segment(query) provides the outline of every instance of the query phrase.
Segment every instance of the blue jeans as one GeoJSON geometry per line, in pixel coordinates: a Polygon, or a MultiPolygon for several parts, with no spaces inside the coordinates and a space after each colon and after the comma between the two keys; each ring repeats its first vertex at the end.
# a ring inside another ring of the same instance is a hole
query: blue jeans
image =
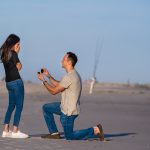
{"type": "Polygon", "coordinates": [[[94,129],[92,127],[87,129],[77,130],[79,131],[73,131],[74,126],[74,122],[78,115],[74,115],[68,116],[62,113],[60,107],[60,102],[57,102],[53,103],[49,103],[44,105],[43,108],[43,112],[44,116],[48,129],[51,134],[57,132],[58,132],[56,124],[55,125],[54,114],[61,116],[60,117],[60,121],[62,125],[64,131],[65,137],[68,140],[85,140],[94,136],[94,129]]]}
{"type": "Polygon", "coordinates": [[[17,127],[19,126],[20,119],[21,117],[21,113],[23,109],[24,95],[24,85],[22,80],[20,79],[17,80],[9,82],[6,82],[6,86],[9,94],[9,102],[7,110],[5,117],[4,124],[9,124],[10,122],[11,116],[15,108],[14,120],[13,125],[17,127]]]}

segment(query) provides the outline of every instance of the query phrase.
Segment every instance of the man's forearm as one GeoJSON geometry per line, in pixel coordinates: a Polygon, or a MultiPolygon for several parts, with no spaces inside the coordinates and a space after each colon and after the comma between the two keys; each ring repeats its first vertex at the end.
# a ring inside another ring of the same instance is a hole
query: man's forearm
{"type": "Polygon", "coordinates": [[[59,81],[55,80],[51,75],[48,77],[53,86],[57,87],[56,86],[58,85],[59,81]]]}
{"type": "Polygon", "coordinates": [[[54,87],[50,85],[47,81],[43,81],[43,84],[49,92],[53,95],[55,95],[54,87]]]}
{"type": "Polygon", "coordinates": [[[53,95],[57,94],[65,90],[64,86],[63,88],[58,82],[58,85],[54,87],[46,81],[43,81],[43,83],[47,90],[53,95]]]}

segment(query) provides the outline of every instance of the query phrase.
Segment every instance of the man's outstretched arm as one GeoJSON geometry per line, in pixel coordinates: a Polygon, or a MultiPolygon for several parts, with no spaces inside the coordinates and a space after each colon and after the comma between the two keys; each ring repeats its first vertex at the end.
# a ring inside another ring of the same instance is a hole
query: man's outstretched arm
{"type": "Polygon", "coordinates": [[[48,77],[50,81],[52,84],[53,85],[56,87],[57,85],[58,87],[59,81],[55,80],[51,75],[48,77]]]}
{"type": "Polygon", "coordinates": [[[43,70],[43,74],[49,79],[51,83],[54,87],[58,85],[59,83],[59,81],[55,80],[46,68],[43,67],[42,70],[43,70]]]}
{"type": "Polygon", "coordinates": [[[54,85],[49,84],[45,79],[43,75],[40,73],[38,73],[37,76],[43,83],[46,88],[51,94],[56,95],[56,94],[61,92],[65,90],[65,88],[60,85],[59,82],[58,82],[56,86],[54,85]]]}
{"type": "Polygon", "coordinates": [[[47,90],[53,95],[55,95],[65,90],[66,89],[59,84],[59,83],[54,87],[47,82],[48,81],[43,81],[43,83],[47,90]]]}

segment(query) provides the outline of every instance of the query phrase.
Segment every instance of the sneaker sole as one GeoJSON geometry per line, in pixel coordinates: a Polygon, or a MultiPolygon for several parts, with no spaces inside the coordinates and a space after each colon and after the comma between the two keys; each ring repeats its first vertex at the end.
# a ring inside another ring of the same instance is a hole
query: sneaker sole
{"type": "Polygon", "coordinates": [[[11,136],[10,138],[19,139],[26,139],[30,137],[15,137],[11,136]]]}

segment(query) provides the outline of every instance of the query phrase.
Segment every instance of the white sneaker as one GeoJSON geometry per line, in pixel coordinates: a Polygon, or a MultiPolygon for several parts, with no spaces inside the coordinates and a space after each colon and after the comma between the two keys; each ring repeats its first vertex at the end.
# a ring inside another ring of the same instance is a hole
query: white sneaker
{"type": "Polygon", "coordinates": [[[7,131],[3,131],[2,136],[4,138],[10,137],[9,138],[12,136],[12,131],[6,132],[7,131]]]}
{"type": "Polygon", "coordinates": [[[26,138],[30,137],[26,134],[19,131],[17,133],[13,132],[12,133],[11,138],[26,138]]]}

